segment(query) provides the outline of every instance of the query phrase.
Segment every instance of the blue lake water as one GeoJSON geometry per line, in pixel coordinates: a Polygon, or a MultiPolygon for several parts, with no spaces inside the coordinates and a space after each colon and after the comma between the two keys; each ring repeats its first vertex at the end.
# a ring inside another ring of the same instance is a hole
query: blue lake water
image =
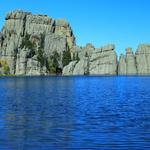
{"type": "Polygon", "coordinates": [[[150,77],[90,77],[85,77],[1,77],[0,80],[0,150],[55,150],[78,149],[98,149],[107,150],[115,149],[132,150],[136,149],[141,150],[150,149],[150,77]]]}

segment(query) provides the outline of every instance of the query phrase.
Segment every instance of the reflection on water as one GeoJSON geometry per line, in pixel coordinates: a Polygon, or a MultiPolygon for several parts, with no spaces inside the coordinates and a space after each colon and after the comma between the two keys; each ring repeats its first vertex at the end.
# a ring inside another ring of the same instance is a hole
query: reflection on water
{"type": "Polygon", "coordinates": [[[74,149],[72,148],[81,149],[119,149],[150,149],[150,85],[150,77],[17,77],[8,78],[0,78],[0,150],[46,150],[53,149],[57,150],[66,149],[74,149]]]}

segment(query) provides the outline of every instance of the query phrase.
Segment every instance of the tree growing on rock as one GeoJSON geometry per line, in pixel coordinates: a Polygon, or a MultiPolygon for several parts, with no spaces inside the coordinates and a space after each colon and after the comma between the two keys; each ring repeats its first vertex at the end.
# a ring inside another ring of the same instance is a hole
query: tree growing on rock
{"type": "Polygon", "coordinates": [[[79,61],[80,60],[79,55],[77,52],[76,56],[76,60],[79,61]]]}
{"type": "Polygon", "coordinates": [[[88,53],[86,51],[85,56],[86,57],[88,57],[88,53]]]}
{"type": "Polygon", "coordinates": [[[2,70],[3,74],[7,75],[10,74],[10,69],[8,64],[7,61],[3,60],[0,60],[0,67],[2,70]]]}
{"type": "Polygon", "coordinates": [[[30,40],[30,35],[26,33],[25,37],[24,37],[20,46],[21,49],[25,47],[25,48],[30,49],[35,49],[35,45],[36,46],[34,42],[32,43],[30,40]]]}
{"type": "Polygon", "coordinates": [[[64,67],[65,66],[68,65],[71,61],[71,54],[69,50],[69,49],[65,51],[63,51],[62,63],[64,67]]]}
{"type": "Polygon", "coordinates": [[[48,70],[50,74],[56,74],[56,71],[59,65],[58,61],[60,58],[60,57],[57,51],[54,51],[52,55],[48,58],[47,57],[46,67],[48,70]]]}

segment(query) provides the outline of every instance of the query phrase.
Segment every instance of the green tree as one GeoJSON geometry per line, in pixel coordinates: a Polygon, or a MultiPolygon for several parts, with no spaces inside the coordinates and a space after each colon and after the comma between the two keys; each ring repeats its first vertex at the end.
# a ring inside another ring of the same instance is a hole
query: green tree
{"type": "Polygon", "coordinates": [[[64,66],[68,65],[71,60],[71,54],[69,50],[69,49],[65,51],[63,51],[63,56],[62,60],[63,66],[64,66]]]}
{"type": "Polygon", "coordinates": [[[46,61],[44,56],[44,52],[42,48],[40,46],[38,49],[37,58],[41,65],[42,68],[45,64],[45,60],[46,61]]]}
{"type": "Polygon", "coordinates": [[[50,74],[52,74],[56,73],[56,67],[53,61],[53,58],[48,58],[46,67],[47,67],[48,70],[50,74]]]}
{"type": "Polygon", "coordinates": [[[25,48],[23,47],[30,49],[35,49],[35,45],[36,46],[34,42],[33,44],[30,40],[30,35],[26,33],[25,37],[24,37],[20,46],[20,48],[25,48]]]}
{"type": "Polygon", "coordinates": [[[8,65],[4,65],[3,68],[4,74],[6,74],[6,75],[10,73],[10,69],[8,65]]]}
{"type": "Polygon", "coordinates": [[[78,53],[76,55],[76,60],[79,61],[80,59],[78,53]]]}
{"type": "Polygon", "coordinates": [[[41,41],[40,46],[43,50],[44,48],[45,38],[44,34],[41,34],[41,41]]]}
{"type": "Polygon", "coordinates": [[[76,60],[75,53],[73,53],[73,58],[72,59],[73,61],[76,60]]]}
{"type": "Polygon", "coordinates": [[[10,69],[8,64],[6,60],[0,60],[0,68],[2,68],[3,72],[3,73],[7,75],[8,74],[10,74],[10,69]]]}
{"type": "Polygon", "coordinates": [[[86,57],[88,57],[88,53],[86,51],[85,56],[86,57]]]}
{"type": "Polygon", "coordinates": [[[51,74],[55,74],[56,72],[56,70],[59,64],[58,65],[58,61],[60,58],[59,53],[58,55],[57,51],[54,51],[52,55],[53,56],[50,56],[47,60],[46,66],[50,73],[51,74]]]}

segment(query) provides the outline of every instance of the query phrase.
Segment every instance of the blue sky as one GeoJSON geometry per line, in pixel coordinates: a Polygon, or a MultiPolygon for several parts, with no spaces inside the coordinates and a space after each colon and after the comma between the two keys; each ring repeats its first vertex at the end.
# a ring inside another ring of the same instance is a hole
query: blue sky
{"type": "Polygon", "coordinates": [[[0,0],[1,9],[0,10],[0,29],[4,23],[4,17],[7,12],[18,9],[21,9],[35,13],[46,14],[54,18],[63,18],[67,20],[70,24],[76,37],[76,44],[83,46],[89,42],[93,43],[95,47],[100,47],[108,43],[114,43],[116,46],[116,50],[118,54],[124,51],[126,47],[132,47],[135,52],[137,46],[141,43],[150,43],[150,0],[0,0]]]}

